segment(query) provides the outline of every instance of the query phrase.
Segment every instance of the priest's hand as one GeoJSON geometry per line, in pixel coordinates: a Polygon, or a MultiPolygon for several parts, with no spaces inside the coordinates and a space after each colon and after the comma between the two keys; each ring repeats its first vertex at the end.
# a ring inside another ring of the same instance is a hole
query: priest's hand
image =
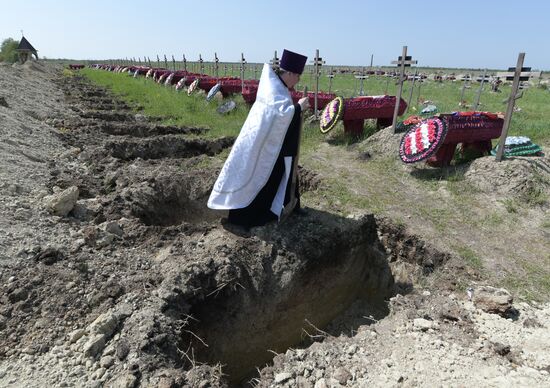
{"type": "Polygon", "coordinates": [[[300,99],[299,98],[298,104],[300,105],[301,109],[302,113],[303,112],[310,108],[309,99],[308,97],[304,97],[300,99]]]}

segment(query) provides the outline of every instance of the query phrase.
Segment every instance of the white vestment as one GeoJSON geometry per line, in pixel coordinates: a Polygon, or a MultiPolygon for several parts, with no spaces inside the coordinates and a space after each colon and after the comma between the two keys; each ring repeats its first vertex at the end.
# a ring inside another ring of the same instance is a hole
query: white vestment
{"type": "Polygon", "coordinates": [[[258,193],[267,183],[281,149],[285,136],[294,114],[295,109],[288,89],[268,64],[264,64],[257,94],[256,100],[236,140],[215,184],[208,201],[208,208],[223,210],[244,208],[252,202],[258,193]]]}

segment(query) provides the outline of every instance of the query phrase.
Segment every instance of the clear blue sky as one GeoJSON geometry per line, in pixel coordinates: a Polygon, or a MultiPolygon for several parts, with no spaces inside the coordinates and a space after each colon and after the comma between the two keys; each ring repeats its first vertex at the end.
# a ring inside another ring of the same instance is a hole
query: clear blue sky
{"type": "Polygon", "coordinates": [[[461,0],[452,2],[441,0],[370,0],[296,1],[280,0],[276,2],[244,0],[193,0],[128,1],[120,0],[0,0],[0,40],[10,37],[20,39],[20,29],[43,57],[52,58],[95,59],[134,57],[172,55],[179,59],[184,52],[188,60],[197,60],[200,52],[205,60],[212,60],[216,51],[221,61],[238,61],[242,51],[249,62],[267,62],[276,50],[281,54],[283,47],[313,57],[317,48],[329,65],[369,65],[373,53],[375,65],[387,65],[400,54],[404,44],[408,46],[409,54],[419,61],[418,65],[438,67],[505,68],[516,64],[518,52],[526,52],[525,66],[550,71],[550,0],[536,0],[521,2],[509,0],[461,0]]]}

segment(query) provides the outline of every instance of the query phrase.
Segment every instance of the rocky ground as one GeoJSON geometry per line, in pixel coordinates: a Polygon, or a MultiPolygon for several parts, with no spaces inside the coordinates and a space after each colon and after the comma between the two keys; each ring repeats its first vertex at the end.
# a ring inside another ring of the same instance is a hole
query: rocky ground
{"type": "MultiPolygon", "coordinates": [[[[482,386],[548,386],[550,367],[550,304],[516,301],[506,291],[485,286],[483,278],[451,253],[388,219],[357,211],[347,216],[332,212],[324,203],[312,204],[306,217],[292,217],[283,228],[272,225],[247,231],[227,227],[219,214],[206,209],[206,199],[233,138],[202,139],[202,130],[161,125],[131,110],[127,105],[79,77],[63,76],[60,67],[31,62],[24,65],[0,66],[0,288],[0,386],[151,387],[210,387],[233,385],[324,387],[353,386],[459,386],[472,383],[482,386]],[[466,282],[474,286],[467,292],[460,286],[466,282]]],[[[324,177],[312,162],[301,169],[303,190],[314,194],[324,177]]]]}

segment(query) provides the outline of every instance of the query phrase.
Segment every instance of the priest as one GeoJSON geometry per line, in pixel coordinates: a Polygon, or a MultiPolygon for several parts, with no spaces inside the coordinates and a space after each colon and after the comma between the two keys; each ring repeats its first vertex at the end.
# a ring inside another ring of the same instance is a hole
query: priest
{"type": "Polygon", "coordinates": [[[283,212],[303,213],[300,207],[298,184],[295,185],[295,191],[291,192],[293,174],[297,166],[293,162],[298,153],[301,125],[301,113],[310,107],[307,96],[302,98],[294,105],[290,92],[299,81],[308,57],[285,49],[281,58],[279,70],[273,70],[268,64],[264,64],[255,101],[214,186],[208,201],[208,208],[229,211],[228,222],[248,228],[263,225],[271,221],[280,221],[283,212]]]}

